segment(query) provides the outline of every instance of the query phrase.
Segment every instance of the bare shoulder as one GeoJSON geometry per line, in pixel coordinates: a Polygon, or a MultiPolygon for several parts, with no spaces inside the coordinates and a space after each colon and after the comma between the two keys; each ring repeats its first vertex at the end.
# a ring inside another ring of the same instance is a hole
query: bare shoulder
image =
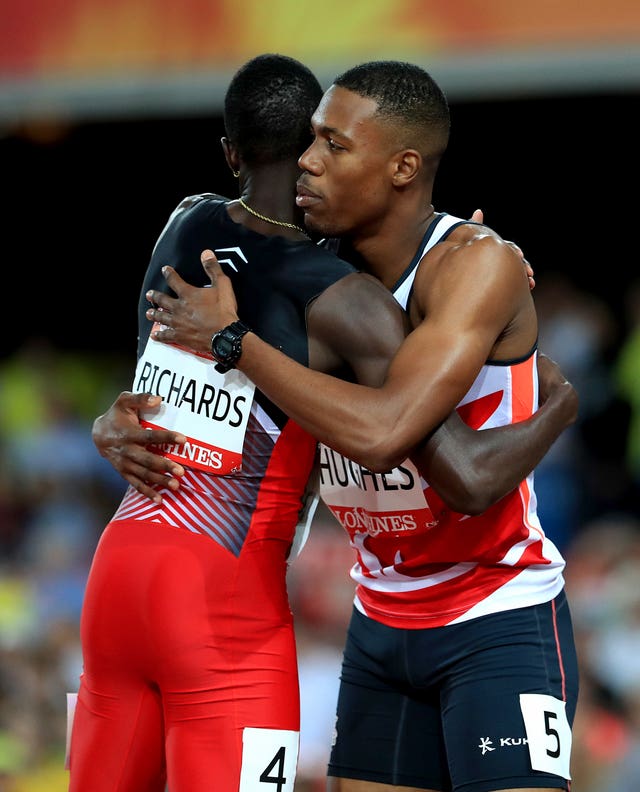
{"type": "Polygon", "coordinates": [[[502,280],[506,276],[513,279],[511,286],[516,288],[529,286],[521,260],[510,244],[503,239],[497,232],[487,226],[475,224],[464,224],[454,228],[447,238],[434,246],[421,260],[416,280],[416,288],[436,289],[439,283],[442,289],[450,290],[454,285],[461,290],[474,288],[470,282],[471,277],[476,283],[481,278],[488,288],[492,280],[502,280]]]}
{"type": "Polygon", "coordinates": [[[429,253],[438,253],[450,256],[455,253],[466,256],[493,256],[504,253],[512,259],[513,250],[505,240],[494,230],[487,226],[469,223],[456,226],[443,241],[435,246],[429,253]]]}
{"type": "Polygon", "coordinates": [[[488,338],[493,335],[495,340],[490,355],[497,359],[515,358],[529,353],[537,338],[537,319],[526,272],[521,259],[509,243],[487,226],[465,224],[455,228],[446,239],[434,246],[422,259],[416,277],[409,309],[413,327],[430,318],[446,327],[467,328],[471,333],[483,327],[488,338]]]}

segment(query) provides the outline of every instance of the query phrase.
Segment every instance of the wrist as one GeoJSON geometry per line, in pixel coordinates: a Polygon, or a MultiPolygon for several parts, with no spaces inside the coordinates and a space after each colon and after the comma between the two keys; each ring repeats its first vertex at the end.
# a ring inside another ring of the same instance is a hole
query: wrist
{"type": "Polygon", "coordinates": [[[213,334],[210,347],[212,356],[216,363],[215,367],[218,372],[225,373],[235,367],[242,353],[242,340],[245,335],[250,332],[250,328],[238,319],[232,322],[213,334]]]}

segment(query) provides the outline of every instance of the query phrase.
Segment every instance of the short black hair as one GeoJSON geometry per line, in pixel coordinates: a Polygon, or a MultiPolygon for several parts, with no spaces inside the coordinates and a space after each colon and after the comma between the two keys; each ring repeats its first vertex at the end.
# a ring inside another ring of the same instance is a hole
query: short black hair
{"type": "Polygon", "coordinates": [[[238,70],[232,79],[225,97],[224,110],[224,123],[227,136],[247,165],[263,164],[300,156],[310,143],[310,119],[323,94],[320,84],[308,67],[293,58],[284,55],[267,53],[251,59],[238,70]]]}
{"type": "MultiPolygon", "coordinates": [[[[334,79],[333,84],[374,100],[379,104],[377,114],[393,123],[401,130],[405,130],[409,137],[417,137],[417,142],[428,147],[434,156],[442,156],[448,143],[450,128],[450,114],[447,100],[444,93],[430,74],[422,68],[414,64],[401,61],[373,61],[350,68],[334,79]]],[[[416,142],[408,140],[402,144],[415,146],[416,142]]]]}

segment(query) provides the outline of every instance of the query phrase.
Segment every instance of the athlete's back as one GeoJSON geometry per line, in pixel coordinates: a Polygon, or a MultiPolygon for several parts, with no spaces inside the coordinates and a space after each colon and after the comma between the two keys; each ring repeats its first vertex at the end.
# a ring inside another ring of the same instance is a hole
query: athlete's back
{"type": "Polygon", "coordinates": [[[244,314],[264,337],[300,362],[308,363],[307,306],[325,288],[354,269],[309,241],[261,235],[230,220],[224,199],[208,195],[187,198],[173,214],[153,252],[140,299],[139,359],[133,389],[154,392],[164,397],[161,412],[145,416],[150,426],[172,426],[189,437],[183,448],[167,447],[163,451],[186,467],[179,491],[162,488],[162,503],[153,503],[130,486],[100,541],[90,572],[81,622],[84,663],[71,747],[71,792],[164,790],[165,755],[171,792],[200,792],[213,786],[222,792],[237,789],[241,773],[264,772],[272,779],[295,776],[299,726],[297,667],[292,620],[286,589],[286,570],[307,481],[315,459],[316,441],[270,403],[240,372],[217,373],[211,359],[153,341],[146,316],[146,290],[163,286],[162,266],[170,262],[188,279],[204,281],[198,254],[204,247],[217,250],[234,282],[244,314]],[[253,762],[243,770],[243,755],[253,762]]]}

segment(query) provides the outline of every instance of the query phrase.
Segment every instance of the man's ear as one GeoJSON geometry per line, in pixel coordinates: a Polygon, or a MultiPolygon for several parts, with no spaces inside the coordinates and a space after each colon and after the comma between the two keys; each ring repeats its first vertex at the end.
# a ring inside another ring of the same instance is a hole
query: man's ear
{"type": "Polygon", "coordinates": [[[394,186],[403,186],[413,180],[418,174],[422,166],[422,156],[417,150],[411,149],[406,149],[397,153],[393,160],[393,171],[392,175],[394,186]]]}
{"type": "Polygon", "coordinates": [[[221,143],[227,164],[235,176],[239,173],[240,164],[239,157],[235,148],[228,138],[223,136],[221,139],[221,143]]]}

